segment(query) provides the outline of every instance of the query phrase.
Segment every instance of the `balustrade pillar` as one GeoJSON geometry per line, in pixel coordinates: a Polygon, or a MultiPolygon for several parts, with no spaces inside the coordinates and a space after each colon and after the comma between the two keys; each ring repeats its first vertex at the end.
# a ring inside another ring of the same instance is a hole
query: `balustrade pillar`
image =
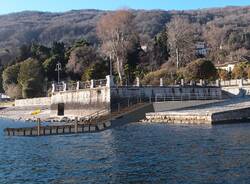
{"type": "Polygon", "coordinates": [[[106,75],[106,79],[107,83],[106,81],[106,87],[110,87],[114,86],[113,76],[109,75],[107,77],[106,75]]]}
{"type": "Polygon", "coordinates": [[[136,86],[139,87],[140,87],[140,81],[139,77],[136,77],[136,86]]]}
{"type": "Polygon", "coordinates": [[[160,86],[163,87],[163,78],[160,78],[160,86]]]}
{"type": "Polygon", "coordinates": [[[91,82],[90,87],[90,88],[94,88],[95,87],[93,78],[90,82],[91,82]]]}
{"type": "Polygon", "coordinates": [[[80,82],[78,80],[77,83],[76,90],[78,91],[80,88],[80,82]]]}

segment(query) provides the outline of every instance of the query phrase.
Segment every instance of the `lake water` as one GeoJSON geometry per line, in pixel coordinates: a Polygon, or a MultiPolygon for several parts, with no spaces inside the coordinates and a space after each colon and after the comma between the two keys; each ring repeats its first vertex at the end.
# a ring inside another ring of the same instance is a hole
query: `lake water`
{"type": "Polygon", "coordinates": [[[147,124],[135,123],[98,133],[61,136],[35,137],[3,137],[3,128],[8,127],[28,125],[20,123],[14,123],[10,121],[0,121],[0,184],[12,184],[51,183],[53,184],[68,183],[167,183],[173,184],[180,183],[250,183],[250,124],[239,124],[208,126],[191,126],[156,124],[147,124]]]}

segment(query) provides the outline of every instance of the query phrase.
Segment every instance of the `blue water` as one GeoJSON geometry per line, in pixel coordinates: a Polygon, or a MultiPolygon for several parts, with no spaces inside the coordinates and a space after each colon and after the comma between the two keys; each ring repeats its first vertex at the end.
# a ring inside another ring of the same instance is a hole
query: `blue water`
{"type": "Polygon", "coordinates": [[[50,183],[54,184],[69,183],[167,183],[173,184],[178,183],[250,183],[250,124],[216,125],[218,126],[188,126],[159,124],[143,124],[135,123],[98,133],[62,136],[34,137],[4,137],[2,131],[4,127],[23,126],[27,126],[27,124],[21,123],[14,123],[10,121],[0,121],[0,184],[13,184],[50,183]]]}

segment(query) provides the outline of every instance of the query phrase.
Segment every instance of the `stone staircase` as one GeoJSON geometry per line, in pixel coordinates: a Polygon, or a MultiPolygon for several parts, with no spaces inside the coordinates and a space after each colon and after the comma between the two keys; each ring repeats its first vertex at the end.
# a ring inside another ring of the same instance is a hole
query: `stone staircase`
{"type": "Polygon", "coordinates": [[[128,113],[130,113],[134,111],[143,107],[149,103],[137,103],[124,108],[122,108],[116,111],[109,113],[107,109],[106,112],[108,112],[108,114],[102,114],[101,111],[99,111],[92,115],[90,115],[90,121],[86,121],[82,123],[84,124],[88,123],[86,124],[96,125],[105,122],[109,121],[113,121],[122,117],[128,113]]]}

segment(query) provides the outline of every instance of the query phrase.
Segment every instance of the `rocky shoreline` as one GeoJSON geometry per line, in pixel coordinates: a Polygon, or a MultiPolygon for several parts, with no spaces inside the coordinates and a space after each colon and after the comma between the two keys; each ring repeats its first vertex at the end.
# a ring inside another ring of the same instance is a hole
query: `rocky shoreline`
{"type": "Polygon", "coordinates": [[[8,107],[2,107],[0,110],[0,118],[6,119],[10,119],[16,121],[27,121],[31,122],[35,121],[39,118],[41,121],[45,122],[49,122],[53,120],[59,120],[58,118],[54,118],[50,117],[50,107],[48,106],[37,106],[23,107],[19,107],[12,106],[8,107]],[[31,113],[37,110],[39,109],[42,112],[40,113],[35,115],[31,113]]]}

